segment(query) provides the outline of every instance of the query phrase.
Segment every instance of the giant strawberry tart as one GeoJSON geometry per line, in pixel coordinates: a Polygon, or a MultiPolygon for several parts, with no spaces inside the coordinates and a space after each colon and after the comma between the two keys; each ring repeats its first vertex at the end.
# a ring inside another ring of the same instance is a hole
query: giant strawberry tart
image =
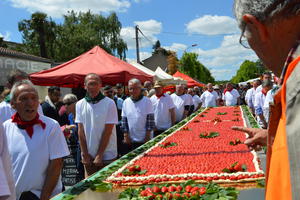
{"type": "Polygon", "coordinates": [[[244,133],[232,130],[231,126],[246,126],[246,121],[241,107],[218,107],[214,108],[208,108],[193,118],[184,125],[143,153],[136,157],[119,169],[105,180],[117,185],[142,185],[152,183],[177,183],[192,179],[199,183],[212,182],[220,183],[243,182],[253,181],[264,178],[264,174],[259,165],[259,161],[256,152],[251,150],[243,143],[248,136],[244,133]]]}

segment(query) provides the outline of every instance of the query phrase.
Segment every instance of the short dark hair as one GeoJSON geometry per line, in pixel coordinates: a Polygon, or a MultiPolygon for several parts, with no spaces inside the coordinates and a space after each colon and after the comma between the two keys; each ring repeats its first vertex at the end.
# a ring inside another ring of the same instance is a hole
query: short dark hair
{"type": "Polygon", "coordinates": [[[112,86],[108,85],[106,85],[103,89],[104,91],[112,89],[112,86]]]}
{"type": "Polygon", "coordinates": [[[86,75],[84,79],[84,83],[88,82],[87,81],[88,76],[89,77],[93,77],[99,80],[100,83],[102,83],[102,81],[99,75],[95,73],[90,73],[86,75]]]}
{"type": "Polygon", "coordinates": [[[123,87],[124,86],[120,83],[117,83],[116,86],[117,89],[122,89],[123,87]]]}
{"type": "Polygon", "coordinates": [[[265,72],[262,74],[263,76],[266,75],[272,76],[271,72],[267,72],[269,71],[265,72]]]}
{"type": "Polygon", "coordinates": [[[60,87],[56,86],[52,86],[48,87],[48,93],[53,93],[55,91],[60,91],[60,87]]]}
{"type": "Polygon", "coordinates": [[[14,71],[13,69],[7,77],[7,81],[12,87],[13,85],[16,81],[17,77],[21,77],[25,79],[28,79],[29,77],[27,73],[23,71],[18,69],[14,69],[14,71]]]}

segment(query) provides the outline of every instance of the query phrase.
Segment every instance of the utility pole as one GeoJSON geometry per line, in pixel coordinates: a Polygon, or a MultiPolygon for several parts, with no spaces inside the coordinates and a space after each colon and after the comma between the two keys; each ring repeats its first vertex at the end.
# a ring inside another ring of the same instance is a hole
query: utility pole
{"type": "Polygon", "coordinates": [[[137,63],[139,63],[140,65],[141,61],[140,63],[139,49],[139,40],[138,33],[139,29],[137,24],[135,27],[136,42],[136,49],[137,59],[137,63]]]}

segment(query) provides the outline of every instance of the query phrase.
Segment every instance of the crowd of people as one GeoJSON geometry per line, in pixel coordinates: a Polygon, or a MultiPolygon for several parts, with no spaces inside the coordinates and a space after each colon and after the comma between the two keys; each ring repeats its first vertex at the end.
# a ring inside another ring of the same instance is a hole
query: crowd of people
{"type": "Polygon", "coordinates": [[[28,79],[28,75],[22,71],[16,69],[8,79],[10,92],[0,104],[1,135],[3,139],[0,148],[2,163],[2,168],[6,170],[4,174],[0,173],[5,179],[9,186],[4,191],[11,194],[13,200],[15,192],[17,199],[47,199],[51,196],[62,191],[63,187],[60,176],[64,157],[69,155],[68,144],[77,145],[77,151],[74,157],[80,180],[91,175],[112,162],[121,156],[138,147],[171,127],[199,109],[207,107],[240,105],[246,102],[260,121],[263,128],[267,126],[267,117],[265,111],[264,102],[273,89],[270,72],[263,74],[263,82],[261,86],[260,80],[253,81],[253,85],[239,86],[228,83],[224,86],[208,83],[204,89],[197,86],[189,88],[184,84],[175,85],[175,92],[165,91],[164,86],[161,82],[157,81],[153,84],[147,80],[144,85],[137,79],[131,79],[126,87],[121,84],[102,86],[101,78],[93,73],[86,75],[84,82],[86,93],[85,98],[79,99],[73,94],[66,94],[63,98],[59,87],[54,86],[48,87],[48,94],[43,102],[39,102],[38,93],[32,84],[28,79]],[[12,166],[12,177],[8,172],[12,166]],[[9,154],[12,160],[9,164],[9,154]]]}

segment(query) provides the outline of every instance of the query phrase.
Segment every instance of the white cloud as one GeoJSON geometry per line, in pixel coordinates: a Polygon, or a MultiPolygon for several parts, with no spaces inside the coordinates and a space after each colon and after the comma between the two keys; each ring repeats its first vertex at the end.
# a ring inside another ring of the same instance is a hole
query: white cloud
{"type": "Polygon", "coordinates": [[[197,49],[193,51],[199,54],[199,61],[204,64],[208,68],[209,68],[216,78],[218,80],[230,79],[231,77],[235,75],[236,71],[244,60],[249,60],[256,61],[258,58],[254,52],[250,49],[246,49],[240,45],[238,41],[239,37],[239,34],[231,35],[224,36],[223,40],[219,48],[211,49],[209,50],[197,49]],[[221,71],[225,69],[232,71],[221,71]]]}
{"type": "Polygon", "coordinates": [[[145,60],[145,59],[150,57],[151,55],[152,57],[152,53],[146,52],[140,52],[140,60],[145,60]]]}
{"type": "MultiPolygon", "coordinates": [[[[140,52],[140,59],[141,61],[145,59],[150,57],[152,54],[153,53],[145,52],[140,52]]],[[[133,62],[137,62],[137,61],[136,57],[132,58],[126,58],[126,60],[128,63],[133,62]]]]}
{"type": "Polygon", "coordinates": [[[235,72],[235,70],[231,69],[214,69],[210,70],[210,71],[213,77],[215,77],[216,80],[227,80],[231,78],[231,76],[226,76],[227,74],[231,74],[235,72]]]}
{"type": "MultiPolygon", "coordinates": [[[[160,33],[161,33],[162,27],[162,23],[152,19],[151,20],[143,21],[135,21],[134,24],[137,25],[147,38],[147,40],[140,32],[139,35],[139,40],[140,48],[148,47],[152,47],[152,46],[157,40],[157,39],[156,35],[160,33]]],[[[136,48],[135,35],[135,28],[133,27],[125,27],[121,29],[121,36],[125,41],[127,43],[128,49],[134,49],[136,48]]]]}
{"type": "Polygon", "coordinates": [[[236,21],[236,20],[228,16],[217,16],[205,15],[205,16],[195,19],[191,21],[186,25],[187,31],[188,33],[193,34],[193,33],[207,35],[231,34],[239,32],[238,31],[238,27],[236,21]]]}
{"type": "Polygon", "coordinates": [[[23,8],[31,12],[39,11],[44,12],[50,16],[55,18],[59,18],[68,11],[74,10],[76,12],[82,11],[83,12],[90,10],[94,13],[104,12],[119,11],[125,11],[129,8],[131,4],[130,4],[129,0],[42,0],[44,1],[38,0],[10,0],[13,6],[17,8],[23,8]]]}
{"type": "Polygon", "coordinates": [[[1,37],[6,41],[10,41],[11,40],[10,35],[11,37],[11,32],[7,31],[6,30],[5,34],[0,33],[0,37],[1,37]]]}
{"type": "Polygon", "coordinates": [[[166,46],[162,47],[168,50],[171,50],[176,52],[179,51],[183,51],[187,49],[187,45],[179,43],[174,43],[170,46],[166,46]]]}

